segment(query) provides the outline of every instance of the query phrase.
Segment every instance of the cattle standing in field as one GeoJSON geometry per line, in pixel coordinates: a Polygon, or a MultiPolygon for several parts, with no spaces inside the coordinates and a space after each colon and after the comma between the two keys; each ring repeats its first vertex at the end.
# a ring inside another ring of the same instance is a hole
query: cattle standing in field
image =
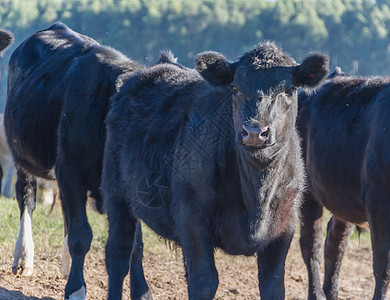
{"type": "Polygon", "coordinates": [[[143,70],[128,79],[114,97],[107,118],[107,134],[102,181],[102,189],[109,222],[109,236],[106,248],[106,264],[109,277],[109,299],[121,299],[123,279],[126,275],[138,219],[142,220],[161,236],[173,241],[182,247],[185,262],[189,299],[213,299],[218,285],[218,276],[214,263],[214,250],[218,247],[230,254],[258,255],[259,285],[262,299],[282,299],[284,295],[284,265],[286,256],[298,219],[300,199],[304,184],[304,170],[295,123],[297,111],[297,86],[315,86],[327,72],[327,58],[318,54],[309,56],[300,66],[271,42],[264,42],[242,56],[238,62],[229,64],[221,54],[214,52],[201,53],[196,60],[197,71],[169,63],[154,66],[143,70]]]}
{"type": "Polygon", "coordinates": [[[5,30],[1,29],[0,30],[0,54],[8,48],[12,43],[14,38],[13,39],[13,34],[5,30]]]}
{"type": "Polygon", "coordinates": [[[385,299],[390,277],[390,134],[390,78],[382,78],[378,77],[366,78],[343,76],[339,73],[327,81],[319,90],[312,94],[301,93],[299,101],[299,111],[298,126],[303,139],[303,147],[308,179],[308,191],[303,202],[302,210],[301,247],[303,257],[309,273],[309,286],[308,299],[338,299],[338,279],[343,255],[347,247],[349,237],[355,224],[364,225],[368,223],[371,233],[373,256],[373,267],[376,284],[373,299],[385,299]],[[329,220],[325,248],[325,274],[323,287],[320,282],[320,273],[321,251],[323,239],[322,218],[323,207],[328,208],[334,216],[329,220]]]}
{"type": "MultiPolygon", "coordinates": [[[[71,268],[65,291],[65,299],[85,299],[86,290],[83,275],[84,258],[90,247],[92,232],[86,216],[86,205],[87,193],[96,199],[96,208],[102,213],[102,203],[99,189],[101,180],[102,160],[105,137],[104,119],[108,110],[108,100],[116,91],[121,82],[121,77],[140,69],[139,65],[112,48],[102,46],[91,38],[74,32],[62,23],[55,23],[48,28],[34,34],[23,42],[13,53],[9,64],[8,85],[9,89],[5,112],[5,126],[7,137],[17,170],[16,197],[20,206],[21,227],[15,250],[13,269],[15,273],[20,269],[25,273],[31,273],[33,266],[33,243],[31,235],[31,216],[35,206],[36,178],[57,179],[64,212],[69,249],[72,260],[71,268]]],[[[136,285],[148,293],[148,288],[144,279],[141,261],[136,255],[142,256],[142,238],[139,232],[139,239],[131,266],[132,284],[136,285]]]]}

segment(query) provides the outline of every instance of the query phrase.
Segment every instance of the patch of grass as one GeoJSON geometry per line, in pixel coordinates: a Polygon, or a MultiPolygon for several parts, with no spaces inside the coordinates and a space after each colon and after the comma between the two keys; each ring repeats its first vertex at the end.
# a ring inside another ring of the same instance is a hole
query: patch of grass
{"type": "MultiPolygon", "coordinates": [[[[63,217],[60,205],[56,204],[51,214],[50,207],[41,205],[43,203],[37,203],[36,208],[33,213],[32,222],[33,239],[36,250],[43,252],[60,252],[63,245],[64,230],[63,223],[63,217]]],[[[2,254],[4,250],[11,254],[18,236],[20,223],[20,214],[17,201],[13,199],[4,198],[0,198],[0,250],[2,254]]],[[[98,213],[88,206],[87,212],[88,220],[91,226],[93,234],[93,238],[90,251],[94,253],[104,251],[108,235],[108,224],[106,216],[98,213]]],[[[165,241],[154,233],[150,228],[143,224],[143,238],[145,246],[145,251],[152,250],[157,250],[169,247],[165,241]]]]}
{"type": "MultiPolygon", "coordinates": [[[[36,208],[33,213],[32,222],[33,239],[36,250],[50,249],[57,251],[62,249],[64,235],[63,218],[60,205],[56,204],[51,214],[50,207],[44,206],[40,203],[37,203],[36,208]]],[[[17,202],[15,199],[0,198],[0,250],[13,249],[15,243],[19,232],[20,218],[20,214],[17,202]]],[[[91,251],[95,251],[104,249],[106,242],[108,233],[106,217],[98,213],[91,209],[87,209],[88,219],[91,225],[94,237],[91,246],[91,251]]]]}

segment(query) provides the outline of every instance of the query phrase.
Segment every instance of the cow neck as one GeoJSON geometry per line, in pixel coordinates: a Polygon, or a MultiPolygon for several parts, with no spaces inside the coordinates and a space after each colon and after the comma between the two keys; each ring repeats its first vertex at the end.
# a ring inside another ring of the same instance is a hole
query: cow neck
{"type": "Polygon", "coordinates": [[[273,197],[275,188],[278,184],[278,175],[282,171],[279,169],[284,167],[287,157],[287,151],[282,151],[288,146],[286,142],[284,145],[275,149],[262,149],[263,153],[259,153],[255,155],[248,153],[243,149],[239,149],[237,152],[237,158],[242,194],[244,203],[247,209],[250,214],[257,210],[263,203],[267,203],[273,197]]]}

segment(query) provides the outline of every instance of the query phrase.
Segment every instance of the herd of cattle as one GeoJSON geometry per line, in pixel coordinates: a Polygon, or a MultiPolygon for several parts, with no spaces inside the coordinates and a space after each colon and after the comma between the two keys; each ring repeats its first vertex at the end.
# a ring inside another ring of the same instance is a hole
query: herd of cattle
{"type": "MultiPolygon", "coordinates": [[[[108,216],[109,235],[106,247],[106,266],[109,277],[108,299],[121,299],[123,280],[130,270],[131,299],[151,299],[152,295],[144,276],[142,264],[143,247],[140,219],[161,236],[180,245],[183,252],[189,299],[213,299],[218,286],[218,276],[214,261],[214,249],[219,248],[232,255],[257,255],[259,287],[261,299],[284,299],[284,267],[286,256],[297,225],[301,223],[301,250],[309,275],[308,299],[337,299],[338,283],[341,261],[354,225],[367,226],[371,231],[375,288],[373,299],[385,299],[390,277],[390,140],[390,78],[349,76],[338,69],[328,76],[328,57],[318,53],[311,54],[299,64],[270,41],[258,44],[234,62],[228,62],[222,54],[209,51],[197,55],[194,69],[179,65],[171,52],[162,52],[155,65],[145,66],[57,22],[29,37],[16,48],[9,61],[7,101],[4,116],[5,133],[17,172],[15,191],[20,210],[20,233],[15,247],[13,271],[28,275],[32,273],[34,248],[31,233],[31,218],[36,202],[37,179],[57,180],[61,196],[65,227],[64,254],[63,264],[68,279],[65,289],[65,299],[86,299],[86,286],[83,275],[84,258],[90,247],[93,232],[86,217],[86,202],[88,195],[95,199],[97,209],[108,216]],[[328,208],[334,215],[329,222],[325,244],[325,283],[320,283],[323,237],[322,207],[328,208]]],[[[0,51],[12,42],[12,35],[0,30],[0,51]]]]}

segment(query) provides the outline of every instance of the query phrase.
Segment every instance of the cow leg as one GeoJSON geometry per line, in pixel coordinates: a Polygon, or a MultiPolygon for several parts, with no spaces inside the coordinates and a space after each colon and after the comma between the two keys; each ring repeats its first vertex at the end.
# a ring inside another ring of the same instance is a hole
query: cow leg
{"type": "Polygon", "coordinates": [[[307,268],[309,285],[308,290],[308,300],[321,300],[325,299],[325,295],[323,291],[320,276],[320,269],[322,258],[323,232],[323,220],[322,216],[323,212],[323,207],[313,199],[312,195],[308,193],[305,198],[302,205],[301,210],[302,221],[301,228],[300,246],[302,255],[307,268]]]}
{"type": "Polygon", "coordinates": [[[390,200],[388,197],[388,190],[380,187],[371,186],[371,190],[367,193],[369,198],[366,202],[366,214],[367,214],[371,232],[371,238],[373,253],[373,268],[375,279],[375,290],[373,298],[375,300],[379,300],[386,299],[387,290],[389,285],[390,275],[390,206],[390,200]]]}
{"type": "Polygon", "coordinates": [[[64,236],[62,252],[62,271],[63,275],[65,278],[69,278],[70,271],[71,267],[71,257],[69,249],[68,238],[67,225],[66,220],[64,215],[63,214],[64,220],[64,236]]]}
{"type": "MultiPolygon", "coordinates": [[[[109,225],[109,235],[106,246],[106,266],[109,279],[108,300],[113,300],[122,299],[122,295],[123,281],[129,270],[130,258],[132,251],[134,241],[134,237],[137,229],[137,219],[130,215],[128,206],[120,197],[116,198],[110,197],[106,199],[107,207],[107,214],[109,225]]],[[[131,293],[133,299],[144,299],[142,293],[132,290],[131,293]]],[[[131,287],[137,288],[136,285],[131,287]]],[[[134,278],[130,280],[134,281],[134,278]]]]}
{"type": "Polygon", "coordinates": [[[77,172],[78,168],[64,165],[58,162],[56,168],[56,176],[58,181],[63,210],[65,217],[65,221],[67,225],[69,251],[72,259],[72,263],[68,281],[65,290],[65,299],[74,300],[85,299],[86,293],[86,286],[83,275],[83,267],[86,254],[89,250],[92,239],[92,231],[87,219],[86,210],[86,200],[87,190],[83,183],[82,178],[77,172]]]}
{"type": "MultiPolygon", "coordinates": [[[[185,262],[186,273],[188,285],[188,290],[189,300],[200,300],[213,299],[217,290],[219,282],[218,275],[215,265],[213,244],[209,236],[207,228],[206,228],[198,222],[197,224],[189,224],[183,225],[182,244],[183,254],[185,262]]],[[[186,220],[192,222],[198,218],[196,217],[191,218],[187,216],[186,220]]]]}
{"type": "Polygon", "coordinates": [[[32,236],[32,230],[31,226],[32,214],[35,208],[36,202],[36,194],[37,184],[35,178],[32,176],[27,174],[21,170],[18,170],[17,174],[16,189],[16,196],[20,211],[20,228],[14,252],[14,261],[12,267],[13,274],[17,274],[20,269],[22,275],[28,276],[32,274],[33,269],[34,247],[32,236]]]}
{"type": "Polygon", "coordinates": [[[138,223],[136,233],[136,237],[133,245],[133,249],[131,257],[130,272],[130,281],[131,295],[131,299],[150,300],[152,299],[152,295],[147,283],[145,279],[143,267],[142,263],[143,253],[143,246],[141,225],[139,221],[138,223]]]}
{"type": "Polygon", "coordinates": [[[294,232],[286,233],[284,235],[273,241],[263,249],[257,252],[258,272],[259,286],[261,299],[284,299],[285,294],[284,281],[284,270],[286,257],[294,232]]]}
{"type": "Polygon", "coordinates": [[[9,198],[12,198],[14,193],[14,189],[13,180],[15,172],[15,166],[13,161],[8,162],[10,163],[5,164],[3,171],[4,175],[2,183],[2,194],[9,198]]]}
{"type": "Polygon", "coordinates": [[[338,300],[338,280],[343,256],[347,248],[349,237],[354,227],[353,224],[339,220],[333,216],[329,222],[327,228],[327,235],[325,245],[325,275],[323,289],[325,293],[327,299],[338,300]]]}

